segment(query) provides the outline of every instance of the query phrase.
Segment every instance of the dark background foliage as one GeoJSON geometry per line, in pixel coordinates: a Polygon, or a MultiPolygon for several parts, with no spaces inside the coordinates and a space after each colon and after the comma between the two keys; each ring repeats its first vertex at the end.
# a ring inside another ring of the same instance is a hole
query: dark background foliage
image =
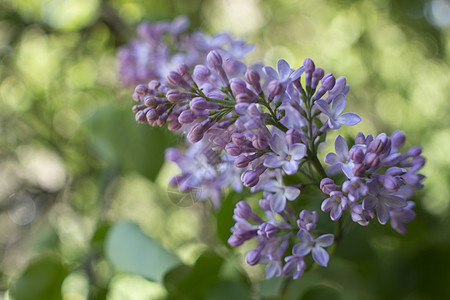
{"type": "Polygon", "coordinates": [[[450,224],[449,220],[450,146],[450,2],[445,0],[314,1],[222,0],[169,1],[93,0],[2,0],[0,7],[0,299],[250,299],[450,299],[450,224]],[[375,134],[401,129],[407,133],[407,145],[421,144],[427,159],[425,189],[415,195],[417,218],[403,237],[388,227],[373,223],[366,228],[350,224],[328,267],[313,269],[298,281],[278,280],[263,281],[264,269],[244,265],[244,250],[233,251],[226,245],[234,204],[244,196],[232,194],[226,196],[221,210],[210,213],[189,194],[181,195],[168,187],[168,177],[177,172],[175,166],[164,163],[164,149],[183,140],[164,131],[137,124],[131,112],[133,87],[124,86],[118,77],[116,55],[117,48],[132,39],[138,22],[171,19],[180,14],[188,15],[192,29],[199,28],[209,33],[229,31],[257,45],[247,61],[260,61],[273,66],[281,56],[298,67],[306,56],[337,76],[346,76],[351,88],[348,103],[350,109],[363,117],[363,123],[340,134],[352,136],[359,130],[375,134]]]}

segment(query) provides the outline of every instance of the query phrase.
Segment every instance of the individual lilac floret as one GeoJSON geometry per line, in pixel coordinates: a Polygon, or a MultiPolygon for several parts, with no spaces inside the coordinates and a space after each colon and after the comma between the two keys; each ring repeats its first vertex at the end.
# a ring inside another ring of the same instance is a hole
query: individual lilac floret
{"type": "Polygon", "coordinates": [[[275,153],[268,153],[264,163],[265,166],[271,168],[277,168],[282,167],[286,174],[291,175],[296,173],[301,159],[305,156],[306,152],[306,147],[304,144],[298,143],[288,146],[288,145],[284,137],[283,139],[282,133],[274,133],[269,143],[269,145],[275,153]]]}
{"type": "Polygon", "coordinates": [[[292,250],[293,254],[297,256],[303,257],[311,252],[313,258],[315,262],[322,266],[326,267],[328,263],[329,259],[329,254],[322,247],[329,247],[334,241],[334,234],[325,234],[315,238],[308,232],[304,230],[299,230],[298,237],[301,242],[295,245],[292,250]]]}
{"type": "Polygon", "coordinates": [[[367,186],[360,177],[353,177],[348,181],[344,182],[342,188],[343,192],[348,193],[348,198],[349,200],[354,202],[358,200],[361,197],[366,195],[368,191],[368,187],[367,186]]]}
{"type": "Polygon", "coordinates": [[[281,174],[277,174],[277,180],[270,180],[266,182],[263,186],[264,190],[271,193],[266,193],[266,199],[270,201],[270,207],[272,211],[279,212],[283,211],[286,206],[286,200],[292,201],[296,199],[300,194],[300,189],[293,187],[284,185],[281,174]]]}
{"type": "Polygon", "coordinates": [[[399,209],[391,209],[390,212],[390,219],[391,217],[390,223],[392,228],[398,232],[402,234],[406,234],[407,232],[407,228],[406,223],[408,223],[415,219],[416,215],[416,214],[413,210],[414,206],[415,208],[415,203],[411,201],[407,201],[408,205],[404,207],[399,209]]]}
{"type": "Polygon", "coordinates": [[[398,209],[407,206],[407,201],[401,197],[393,194],[387,190],[381,187],[377,180],[374,180],[368,184],[369,190],[369,195],[363,201],[363,208],[366,210],[371,210],[376,209],[378,221],[384,225],[388,221],[389,217],[389,208],[398,209]]]}
{"type": "Polygon", "coordinates": [[[330,197],[326,199],[322,202],[321,209],[323,212],[327,212],[331,211],[330,214],[330,218],[334,221],[338,220],[342,215],[343,210],[345,210],[347,206],[347,198],[342,194],[343,193],[338,191],[334,191],[330,193],[330,197]]]}
{"type": "Polygon", "coordinates": [[[350,160],[347,142],[345,140],[342,136],[338,135],[335,140],[335,149],[336,153],[328,153],[325,158],[325,163],[334,166],[340,166],[345,175],[349,178],[353,177],[352,169],[354,165],[350,160]]]}
{"type": "Polygon", "coordinates": [[[301,76],[304,71],[305,67],[303,67],[303,66],[296,70],[291,73],[291,69],[289,65],[284,59],[280,59],[277,64],[277,71],[270,67],[264,67],[263,70],[266,75],[272,80],[276,80],[281,82],[285,86],[291,82],[297,79],[301,76]]]}
{"type": "Polygon", "coordinates": [[[294,280],[300,278],[303,274],[306,269],[306,264],[303,257],[292,255],[293,256],[288,256],[284,259],[286,263],[282,270],[283,275],[291,275],[291,273],[294,280]]]}
{"type": "Polygon", "coordinates": [[[302,210],[299,215],[299,219],[297,220],[297,224],[299,228],[307,231],[310,231],[316,228],[316,223],[318,219],[318,213],[315,211],[311,212],[307,210],[302,210]]]}
{"type": "Polygon", "coordinates": [[[353,113],[347,113],[341,114],[345,107],[346,103],[346,98],[344,94],[340,94],[333,98],[330,108],[325,100],[319,100],[315,101],[315,103],[320,111],[321,111],[329,117],[328,124],[331,129],[339,129],[343,125],[347,125],[352,126],[357,124],[362,120],[357,114],[353,113]]]}

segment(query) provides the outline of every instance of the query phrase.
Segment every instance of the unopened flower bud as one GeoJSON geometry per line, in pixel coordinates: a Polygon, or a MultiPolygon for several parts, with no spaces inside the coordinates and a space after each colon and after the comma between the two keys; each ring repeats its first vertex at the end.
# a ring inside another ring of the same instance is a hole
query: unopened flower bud
{"type": "Polygon", "coordinates": [[[240,155],[235,159],[234,164],[237,168],[244,168],[248,166],[250,162],[247,156],[245,155],[240,155]]]}
{"type": "Polygon", "coordinates": [[[239,217],[245,219],[249,218],[252,214],[252,210],[250,206],[247,202],[242,200],[237,203],[235,208],[234,210],[234,214],[239,217]]]}
{"type": "Polygon", "coordinates": [[[241,154],[242,152],[241,148],[236,145],[233,143],[229,143],[225,146],[225,150],[229,155],[233,156],[237,156],[241,154]]]}
{"type": "Polygon", "coordinates": [[[209,52],[207,56],[207,62],[210,67],[214,69],[222,68],[222,63],[223,63],[221,55],[215,50],[213,50],[209,52]]]}
{"type": "Polygon", "coordinates": [[[392,146],[393,148],[398,149],[403,146],[404,142],[405,144],[406,137],[405,133],[403,131],[397,130],[393,132],[390,137],[391,138],[392,146]]]}
{"type": "Polygon", "coordinates": [[[184,79],[180,74],[174,71],[171,71],[167,77],[167,79],[168,83],[174,86],[178,86],[183,88],[187,90],[190,90],[191,87],[190,86],[184,79]]]}
{"type": "Polygon", "coordinates": [[[364,175],[367,170],[367,168],[364,164],[360,163],[356,163],[353,168],[352,170],[352,174],[353,172],[354,176],[361,177],[364,175]]]}
{"type": "Polygon", "coordinates": [[[148,87],[150,90],[157,91],[158,89],[161,85],[161,83],[159,81],[155,80],[151,80],[148,85],[148,87]]]}
{"type": "Polygon", "coordinates": [[[311,87],[313,89],[315,89],[317,86],[319,82],[324,76],[324,70],[320,68],[316,68],[312,74],[311,87]]]}
{"type": "Polygon", "coordinates": [[[145,96],[148,91],[148,87],[147,86],[143,84],[139,84],[137,87],[136,85],[135,92],[137,95],[142,97],[145,96]]]}
{"type": "Polygon", "coordinates": [[[247,141],[247,139],[245,135],[240,133],[233,133],[231,136],[232,142],[237,145],[240,146],[244,145],[247,141]]]}
{"type": "Polygon", "coordinates": [[[168,101],[172,103],[176,103],[180,101],[182,99],[182,95],[180,91],[176,89],[171,89],[166,93],[166,97],[168,101]]]}
{"type": "Polygon", "coordinates": [[[241,176],[241,180],[246,187],[252,187],[256,185],[259,181],[259,176],[255,171],[249,170],[247,170],[243,172],[241,176]]]}
{"type": "Polygon", "coordinates": [[[277,80],[274,80],[270,81],[267,87],[267,88],[269,92],[269,101],[271,100],[282,93],[283,91],[283,87],[281,83],[277,80]]]}
{"type": "Polygon", "coordinates": [[[349,152],[349,155],[350,159],[356,163],[361,163],[364,161],[365,155],[364,150],[359,147],[352,147],[349,152]]]}
{"type": "Polygon", "coordinates": [[[148,110],[146,114],[146,118],[147,122],[152,123],[156,121],[159,117],[158,113],[153,109],[149,109],[151,110],[148,110]]]}
{"type": "Polygon", "coordinates": [[[178,118],[178,122],[182,124],[189,124],[193,122],[196,118],[195,114],[193,111],[189,110],[182,111],[178,118]]]}
{"type": "Polygon", "coordinates": [[[250,93],[244,92],[246,93],[241,93],[236,95],[236,102],[239,103],[252,103],[256,102],[256,98],[252,95],[250,93]]]}
{"type": "Polygon", "coordinates": [[[261,257],[261,252],[255,249],[249,251],[246,256],[246,262],[251,266],[255,265],[260,261],[261,257]]]}
{"type": "Polygon", "coordinates": [[[380,164],[380,160],[377,153],[375,153],[371,152],[373,153],[368,153],[365,158],[365,162],[366,166],[372,169],[376,169],[378,168],[380,164]]]}
{"type": "Polygon", "coordinates": [[[257,133],[252,138],[252,144],[254,148],[262,150],[262,149],[266,149],[268,145],[268,141],[267,137],[261,134],[257,133]]]}
{"type": "Polygon", "coordinates": [[[247,87],[245,81],[239,78],[234,78],[230,80],[230,87],[232,91],[235,95],[242,93],[247,93],[247,87]]]}
{"type": "Polygon", "coordinates": [[[324,194],[330,195],[331,192],[340,190],[339,189],[338,187],[331,178],[325,178],[321,180],[320,184],[320,188],[324,194]]]}
{"type": "Polygon", "coordinates": [[[258,229],[257,234],[262,237],[269,239],[273,237],[278,233],[278,229],[272,224],[265,222],[258,226],[258,229]]]}
{"type": "Polygon", "coordinates": [[[210,69],[203,65],[196,65],[193,72],[194,79],[198,82],[201,82],[208,81],[209,77],[211,74],[211,73],[210,69]]]}
{"type": "Polygon", "coordinates": [[[245,74],[245,80],[254,88],[256,93],[259,94],[261,93],[262,89],[261,90],[260,80],[260,76],[258,72],[254,70],[247,70],[245,74]]]}
{"type": "Polygon", "coordinates": [[[305,82],[307,87],[311,87],[311,83],[312,75],[315,69],[315,67],[314,62],[310,59],[308,58],[304,60],[303,65],[305,68],[305,82]]]}
{"type": "Polygon", "coordinates": [[[397,179],[395,177],[387,175],[388,176],[383,176],[383,182],[382,182],[384,186],[388,191],[395,192],[400,188],[399,183],[397,179]]]}

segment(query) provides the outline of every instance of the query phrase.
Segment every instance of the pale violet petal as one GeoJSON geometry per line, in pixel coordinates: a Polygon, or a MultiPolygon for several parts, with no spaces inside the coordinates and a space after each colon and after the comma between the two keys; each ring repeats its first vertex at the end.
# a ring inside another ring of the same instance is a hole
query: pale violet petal
{"type": "Polygon", "coordinates": [[[334,130],[336,130],[340,128],[341,126],[341,124],[330,117],[328,120],[329,127],[334,130]]]}
{"type": "Polygon", "coordinates": [[[297,188],[290,186],[286,186],[285,189],[285,196],[288,200],[292,201],[296,199],[300,194],[300,190],[297,188]]]}
{"type": "Polygon", "coordinates": [[[311,248],[312,248],[310,243],[301,243],[297,244],[293,247],[292,252],[294,255],[304,257],[302,256],[306,256],[311,250],[311,248]]]}
{"type": "Polygon", "coordinates": [[[303,158],[306,154],[306,146],[303,144],[298,143],[289,147],[289,154],[290,154],[292,159],[295,160],[299,160],[303,158]]]}
{"type": "Polygon", "coordinates": [[[386,224],[389,218],[389,210],[387,206],[383,203],[379,203],[376,208],[377,216],[378,221],[383,225],[386,224]]]}
{"type": "Polygon", "coordinates": [[[330,165],[334,165],[340,163],[338,156],[334,153],[328,153],[325,158],[324,162],[330,165]]]}
{"type": "Polygon", "coordinates": [[[283,170],[287,173],[285,174],[291,175],[295,174],[298,170],[298,165],[299,165],[298,161],[292,160],[288,161],[286,161],[283,165],[283,170]]]}
{"type": "Polygon", "coordinates": [[[302,67],[301,67],[293,72],[289,77],[291,80],[295,80],[299,78],[303,73],[305,68],[303,65],[302,67]]]}
{"type": "Polygon", "coordinates": [[[281,195],[281,193],[276,193],[271,196],[269,200],[270,202],[270,206],[271,210],[278,213],[284,210],[284,209],[286,205],[286,198],[281,195]]]}
{"type": "Polygon", "coordinates": [[[349,112],[341,115],[336,119],[337,122],[344,125],[353,126],[357,124],[361,121],[361,119],[358,115],[354,113],[349,112]]]}
{"type": "Polygon", "coordinates": [[[272,136],[271,141],[270,139],[269,145],[274,152],[281,156],[285,157],[288,151],[288,147],[286,142],[283,136],[282,135],[275,132],[272,136]]]}
{"type": "Polygon", "coordinates": [[[277,70],[279,75],[279,79],[281,80],[285,80],[289,77],[290,71],[290,67],[288,63],[283,59],[280,59],[277,64],[277,70]]]}
{"type": "Polygon", "coordinates": [[[346,176],[347,178],[351,179],[354,175],[352,169],[353,171],[353,167],[352,165],[354,164],[341,164],[341,169],[346,176]]]}
{"type": "Polygon", "coordinates": [[[284,164],[286,160],[280,156],[273,154],[268,154],[264,161],[264,166],[271,168],[276,168],[280,167],[284,164]]]}
{"type": "Polygon", "coordinates": [[[267,67],[267,66],[263,68],[263,71],[268,78],[273,80],[274,79],[278,79],[278,74],[273,68],[269,67],[267,67]]]}
{"type": "Polygon", "coordinates": [[[304,230],[300,230],[297,235],[300,240],[301,241],[306,243],[311,244],[314,240],[310,233],[304,230]]]}
{"type": "Polygon", "coordinates": [[[322,266],[326,267],[328,263],[329,259],[329,254],[323,248],[319,247],[314,247],[312,250],[312,256],[315,262],[322,266]]]}
{"type": "Polygon", "coordinates": [[[329,116],[331,115],[329,106],[326,101],[325,101],[321,99],[314,102],[314,103],[320,111],[329,116]]]}
{"type": "Polygon", "coordinates": [[[323,212],[327,212],[331,210],[334,204],[331,198],[328,198],[324,200],[321,205],[321,209],[323,212]]]}
{"type": "Polygon", "coordinates": [[[331,220],[335,221],[339,219],[341,217],[342,213],[342,209],[341,205],[340,205],[336,203],[332,209],[331,208],[330,216],[331,220]]]}
{"type": "Polygon", "coordinates": [[[366,196],[368,197],[364,198],[363,203],[362,202],[363,209],[367,210],[371,210],[375,208],[377,206],[377,202],[378,202],[377,198],[376,198],[372,196],[366,196]]]}
{"type": "Polygon", "coordinates": [[[329,247],[334,241],[334,235],[332,234],[325,234],[323,235],[322,235],[316,239],[316,244],[321,247],[329,247]]]}
{"type": "Polygon", "coordinates": [[[390,207],[395,208],[402,208],[406,206],[407,206],[407,201],[405,200],[401,197],[394,195],[383,195],[383,199],[385,203],[387,203],[390,207]]]}
{"type": "Polygon", "coordinates": [[[344,109],[346,105],[346,98],[344,94],[340,94],[333,98],[333,99],[331,103],[331,111],[333,115],[334,116],[336,117],[341,114],[344,109]]]}
{"type": "Polygon", "coordinates": [[[335,144],[335,149],[336,153],[339,158],[340,162],[345,163],[348,159],[349,158],[348,147],[346,140],[340,135],[338,135],[335,140],[334,146],[335,144]]]}

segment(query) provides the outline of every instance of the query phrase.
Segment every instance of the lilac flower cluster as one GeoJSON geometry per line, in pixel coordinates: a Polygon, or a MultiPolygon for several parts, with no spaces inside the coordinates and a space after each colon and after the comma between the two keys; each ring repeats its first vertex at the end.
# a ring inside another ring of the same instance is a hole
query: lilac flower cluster
{"type": "Polygon", "coordinates": [[[246,45],[243,40],[234,39],[227,33],[219,34],[212,36],[200,31],[188,32],[189,24],[189,20],[184,16],[179,16],[171,22],[163,21],[151,24],[147,22],[140,23],[137,29],[138,38],[134,39],[127,45],[121,47],[118,52],[118,57],[120,68],[119,72],[122,83],[126,85],[135,85],[143,82],[147,82],[153,79],[160,80],[164,79],[169,71],[173,70],[179,63],[184,63],[191,67],[197,64],[203,63],[207,53],[213,49],[220,49],[221,54],[226,58],[225,68],[230,71],[242,68],[241,64],[238,60],[244,57],[247,53],[253,49],[253,45],[246,45]]]}
{"type": "MultiPolygon", "coordinates": [[[[209,52],[193,66],[191,57],[202,53],[190,47],[183,48],[181,63],[162,77],[166,69],[156,64],[145,65],[161,72],[147,84],[138,84],[132,97],[137,103],[133,108],[137,121],[155,126],[167,126],[169,130],[186,136],[188,148],[185,154],[175,149],[167,149],[166,158],[179,166],[181,174],[170,181],[182,191],[195,190],[200,200],[211,199],[215,207],[219,208],[222,191],[231,188],[240,193],[245,186],[262,197],[254,211],[245,200],[237,202],[233,217],[236,222],[228,243],[236,248],[249,240],[257,241],[257,247],[247,253],[246,262],[251,265],[266,264],[267,277],[286,275],[299,278],[308,266],[304,258],[310,254],[317,265],[326,266],[330,256],[324,248],[331,246],[337,237],[332,234],[321,234],[315,228],[319,213],[302,210],[298,213],[301,191],[305,186],[315,186],[330,197],[317,202],[323,212],[330,212],[330,220],[339,222],[346,209],[354,222],[365,225],[376,216],[382,225],[391,219],[391,226],[400,233],[406,233],[406,224],[415,218],[413,202],[409,201],[415,189],[422,187],[423,175],[416,173],[425,164],[419,147],[413,147],[403,154],[397,151],[404,144],[405,135],[398,130],[389,137],[384,133],[374,137],[359,133],[350,151],[344,138],[338,135],[335,142],[336,153],[327,154],[324,162],[332,166],[326,171],[318,158],[318,147],[325,142],[328,131],[338,129],[343,125],[354,126],[362,120],[357,114],[344,111],[349,90],[345,77],[337,77],[316,67],[312,59],[305,59],[301,68],[293,69],[283,58],[278,61],[276,69],[260,65],[247,66],[239,60],[250,49],[243,42],[232,42],[232,51],[222,49],[223,43],[211,43],[201,49],[209,52]],[[348,179],[338,186],[330,176],[342,172],[348,179]],[[264,218],[254,212],[262,210],[264,218]]],[[[154,31],[171,33],[177,41],[189,42],[193,36],[188,35],[185,39],[178,38],[181,20],[168,25],[150,26],[151,37],[158,36],[154,31]]],[[[149,47],[147,61],[153,61],[160,59],[149,47]]],[[[139,80],[138,68],[130,67],[139,80]]],[[[162,58],[166,62],[175,60],[173,56],[162,58]]]]}
{"type": "Polygon", "coordinates": [[[408,232],[405,223],[412,221],[415,217],[413,201],[406,201],[413,196],[414,190],[423,187],[422,181],[424,176],[416,172],[425,164],[425,160],[421,155],[421,148],[414,146],[404,153],[397,152],[399,148],[403,146],[406,136],[402,131],[394,131],[390,137],[383,133],[374,138],[371,134],[366,137],[360,132],[355,139],[355,143],[349,151],[347,143],[343,137],[339,135],[335,140],[335,153],[329,153],[325,158],[325,162],[333,167],[337,167],[340,172],[344,173],[348,180],[339,187],[329,177],[321,180],[321,190],[330,197],[324,200],[321,207],[322,211],[329,212],[332,220],[336,221],[341,217],[344,210],[350,209],[352,220],[364,226],[368,224],[370,219],[374,218],[376,212],[379,223],[386,224],[391,217],[391,227],[402,234],[408,232]]]}

